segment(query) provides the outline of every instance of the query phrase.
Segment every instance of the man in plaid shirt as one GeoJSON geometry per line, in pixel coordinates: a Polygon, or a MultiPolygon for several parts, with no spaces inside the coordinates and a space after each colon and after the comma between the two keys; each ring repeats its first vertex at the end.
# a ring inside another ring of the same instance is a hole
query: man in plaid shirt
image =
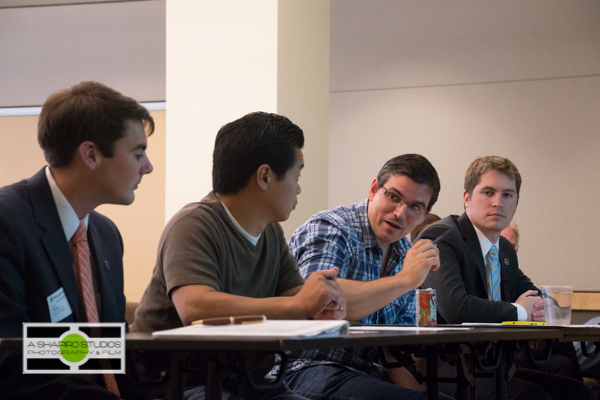
{"type": "MultiPolygon", "coordinates": [[[[436,170],[425,157],[415,154],[407,154],[390,159],[382,168],[372,183],[367,198],[348,207],[342,206],[316,214],[294,232],[288,246],[296,259],[305,280],[312,272],[339,267],[338,282],[346,294],[347,306],[347,319],[365,324],[415,324],[415,289],[421,285],[430,270],[435,270],[439,265],[439,253],[436,246],[429,240],[420,240],[413,247],[406,237],[417,225],[421,224],[438,198],[440,183],[436,170]]],[[[345,399],[390,398],[415,399],[426,398],[422,393],[391,384],[382,366],[372,361],[366,348],[304,351],[289,366],[286,382],[298,394],[313,399],[345,399]]]]}

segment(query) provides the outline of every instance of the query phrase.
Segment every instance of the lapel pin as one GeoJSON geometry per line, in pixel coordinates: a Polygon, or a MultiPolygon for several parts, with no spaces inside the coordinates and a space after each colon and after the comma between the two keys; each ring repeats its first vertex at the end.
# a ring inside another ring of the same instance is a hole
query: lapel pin
{"type": "Polygon", "coordinates": [[[509,266],[507,265],[509,265],[509,261],[506,257],[504,260],[505,265],[509,266]]]}
{"type": "Polygon", "coordinates": [[[106,261],[105,259],[104,264],[106,269],[109,270],[110,270],[110,265],[107,259],[106,261]]]}

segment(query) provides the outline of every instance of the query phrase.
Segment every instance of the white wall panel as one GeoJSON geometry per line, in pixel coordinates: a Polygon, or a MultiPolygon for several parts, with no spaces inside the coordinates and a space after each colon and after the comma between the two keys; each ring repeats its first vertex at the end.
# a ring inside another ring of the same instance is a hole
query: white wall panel
{"type": "Polygon", "coordinates": [[[357,201],[365,197],[370,183],[386,160],[399,154],[414,152],[423,154],[433,163],[440,175],[442,186],[440,198],[433,211],[441,216],[462,213],[463,172],[476,156],[501,155],[513,160],[523,175],[521,199],[515,218],[521,230],[520,263],[536,284],[571,284],[580,290],[600,290],[597,274],[600,265],[594,245],[600,236],[600,211],[596,205],[600,190],[600,26],[600,3],[593,1],[537,1],[476,2],[463,0],[445,3],[426,1],[332,1],[329,200],[330,207],[357,201]]]}
{"type": "Polygon", "coordinates": [[[106,84],[139,101],[165,101],[165,1],[137,1],[131,2],[0,9],[0,107],[39,106],[53,92],[84,80],[95,80],[106,84]]]}
{"type": "Polygon", "coordinates": [[[216,134],[221,126],[254,111],[277,112],[277,1],[248,1],[244,0],[208,1],[189,0],[185,1],[168,1],[167,6],[168,51],[167,56],[167,100],[169,107],[167,152],[166,221],[185,204],[202,199],[212,188],[212,155],[216,134]]]}
{"type": "Polygon", "coordinates": [[[478,156],[499,155],[511,159],[518,166],[523,178],[520,203],[515,216],[521,231],[520,263],[537,284],[573,284],[577,289],[600,290],[597,274],[600,265],[595,245],[600,235],[600,210],[597,205],[600,194],[600,135],[598,131],[600,124],[600,78],[582,78],[573,80],[468,86],[360,93],[339,93],[331,96],[330,185],[329,207],[358,201],[366,197],[369,185],[385,161],[399,154],[420,153],[427,157],[437,169],[442,185],[440,197],[432,212],[444,217],[450,214],[461,214],[464,173],[470,162],[478,156]]]}
{"type": "Polygon", "coordinates": [[[288,221],[282,224],[287,237],[311,215],[327,206],[327,177],[323,172],[327,170],[329,99],[328,85],[329,63],[329,2],[321,0],[228,0],[224,1],[202,0],[174,0],[167,3],[168,56],[167,61],[167,99],[169,106],[167,153],[166,220],[187,203],[201,200],[212,188],[212,157],[215,136],[221,126],[254,111],[276,112],[287,116],[304,130],[306,143],[304,148],[306,167],[300,182],[304,192],[299,196],[299,204],[288,221]]]}
{"type": "Polygon", "coordinates": [[[332,5],[331,38],[331,91],[338,91],[438,85],[600,74],[600,2],[593,0],[515,0],[499,1],[462,0],[446,2],[431,0],[333,0],[332,5]]]}

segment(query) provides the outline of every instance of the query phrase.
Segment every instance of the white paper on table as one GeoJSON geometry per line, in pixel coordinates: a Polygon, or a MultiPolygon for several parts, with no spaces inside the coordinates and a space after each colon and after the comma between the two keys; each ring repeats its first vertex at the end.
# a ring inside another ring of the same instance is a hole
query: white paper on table
{"type": "MultiPolygon", "coordinates": [[[[508,325],[500,323],[482,323],[468,322],[464,322],[460,325],[472,327],[487,327],[494,328],[510,326],[512,326],[513,327],[517,325],[508,325]]],[[[521,327],[530,327],[525,325],[521,325],[521,327]]],[[[544,326],[542,325],[537,325],[540,326],[544,326]]],[[[534,326],[536,325],[532,325],[530,326],[534,326]]]]}
{"type": "Polygon", "coordinates": [[[566,325],[565,327],[585,328],[600,328],[600,325],[584,324],[578,324],[576,325],[566,325]]]}
{"type": "Polygon", "coordinates": [[[465,326],[476,327],[500,328],[533,329],[539,329],[556,328],[561,326],[550,325],[532,324],[522,323],[514,324],[492,323],[483,323],[467,322],[463,322],[461,325],[465,326]]]}
{"type": "Polygon", "coordinates": [[[349,328],[350,332],[363,331],[447,331],[451,330],[460,331],[474,329],[470,327],[428,327],[406,326],[372,326],[364,325],[362,326],[354,326],[349,328]]]}
{"type": "Polygon", "coordinates": [[[191,325],[179,328],[154,332],[153,336],[192,336],[204,337],[208,336],[213,337],[241,337],[288,338],[325,337],[348,336],[349,321],[315,320],[267,320],[257,323],[218,325],[191,325]]]}

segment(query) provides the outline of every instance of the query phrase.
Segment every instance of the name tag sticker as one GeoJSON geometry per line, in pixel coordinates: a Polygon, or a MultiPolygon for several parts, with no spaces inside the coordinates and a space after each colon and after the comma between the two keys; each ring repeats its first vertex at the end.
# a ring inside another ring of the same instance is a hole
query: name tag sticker
{"type": "Polygon", "coordinates": [[[64,291],[62,287],[54,293],[47,297],[47,300],[50,312],[51,322],[57,322],[62,320],[72,314],[72,310],[69,304],[64,291]]]}

